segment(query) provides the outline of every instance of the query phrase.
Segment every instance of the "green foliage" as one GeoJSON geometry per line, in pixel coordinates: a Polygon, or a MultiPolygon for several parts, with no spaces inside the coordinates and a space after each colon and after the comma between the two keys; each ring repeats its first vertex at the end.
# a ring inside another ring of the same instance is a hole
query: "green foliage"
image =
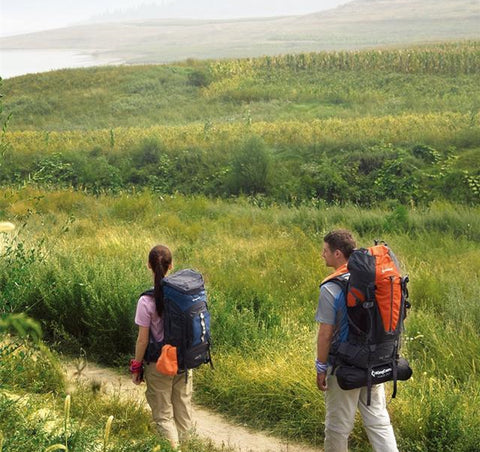
{"type": "MultiPolygon", "coordinates": [[[[94,390],[92,386],[77,383],[74,392],[65,397],[61,394],[53,393],[39,395],[29,392],[20,394],[10,391],[0,390],[0,445],[2,449],[14,452],[29,452],[63,450],[74,452],[116,451],[121,452],[172,452],[167,440],[159,438],[151,424],[151,414],[138,402],[122,397],[120,393],[106,395],[94,390]]],[[[211,442],[192,437],[182,443],[182,450],[189,452],[215,452],[219,450],[211,442]]],[[[23,381],[33,381],[36,377],[32,374],[24,375],[26,369],[18,369],[16,374],[23,381]]],[[[222,447],[221,451],[229,451],[229,448],[222,447]]],[[[61,386],[57,386],[55,391],[61,391],[61,386]]]]}
{"type": "Polygon", "coordinates": [[[73,168],[71,163],[62,161],[63,156],[59,153],[55,153],[39,159],[34,168],[31,177],[33,181],[44,184],[56,184],[61,185],[66,182],[71,181],[75,174],[74,168],[73,168]]]}
{"type": "Polygon", "coordinates": [[[52,72],[33,76],[18,77],[4,81],[5,109],[14,114],[10,124],[11,130],[57,130],[111,129],[115,127],[145,127],[159,124],[180,125],[191,122],[211,123],[238,122],[244,121],[246,106],[253,121],[295,120],[306,121],[335,117],[347,118],[406,114],[410,113],[457,112],[468,114],[467,123],[478,124],[478,102],[472,101],[479,95],[479,43],[474,41],[408,49],[389,49],[349,52],[326,52],[235,60],[212,61],[203,63],[189,62],[182,64],[94,68],[52,72]]]}
{"type": "Polygon", "coordinates": [[[377,176],[374,182],[378,199],[384,200],[397,200],[402,203],[406,203],[417,198],[417,192],[418,188],[417,184],[416,169],[403,155],[396,158],[385,162],[377,173],[377,176]]]}
{"type": "Polygon", "coordinates": [[[230,184],[232,193],[252,195],[267,192],[269,184],[271,161],[271,156],[264,143],[259,137],[252,136],[246,140],[235,152],[233,156],[232,165],[231,180],[230,184]]]}
{"type": "Polygon", "coordinates": [[[39,342],[33,343],[29,339],[16,336],[10,336],[2,333],[0,337],[0,379],[2,383],[1,388],[30,393],[46,393],[63,391],[64,385],[64,376],[57,358],[52,354],[46,346],[39,342]]]}
{"type": "Polygon", "coordinates": [[[480,63],[478,42],[472,41],[458,44],[450,43],[396,50],[383,49],[352,51],[339,51],[295,54],[236,60],[218,61],[213,68],[215,75],[236,75],[240,72],[269,69],[269,71],[288,69],[297,73],[314,67],[317,71],[332,69],[357,72],[362,70],[375,71],[383,71],[387,70],[398,73],[416,74],[420,73],[429,74],[441,73],[456,74],[474,73],[480,63]]]}
{"type": "Polygon", "coordinates": [[[196,87],[207,87],[212,81],[212,77],[210,73],[206,70],[201,70],[197,69],[192,71],[192,72],[188,74],[188,83],[196,87]]]}
{"type": "MultiPolygon", "coordinates": [[[[204,368],[196,374],[197,399],[245,422],[317,444],[321,444],[323,405],[312,375],[315,334],[314,315],[319,282],[329,271],[321,266],[319,245],[326,231],[342,226],[354,230],[362,246],[381,238],[391,245],[410,275],[413,307],[407,323],[407,339],[404,349],[414,368],[414,378],[403,385],[390,410],[402,450],[472,452],[479,440],[480,422],[475,410],[480,396],[478,372],[480,310],[478,306],[480,222],[478,207],[480,187],[478,106],[472,100],[479,94],[478,43],[467,42],[406,50],[319,53],[177,65],[87,69],[15,78],[5,82],[9,110],[14,110],[14,128],[2,136],[0,184],[12,187],[0,189],[0,215],[25,225],[13,239],[0,235],[0,301],[3,325],[30,325],[16,316],[25,311],[39,322],[50,344],[70,354],[86,348],[90,357],[108,363],[124,363],[133,350],[135,338],[134,311],[138,294],[152,283],[144,261],[149,248],[160,241],[173,247],[176,268],[190,266],[200,269],[206,277],[214,327],[216,372],[204,368]]],[[[119,403],[104,407],[87,394],[82,402],[74,403],[68,449],[86,450],[101,436],[105,418],[114,414],[119,438],[127,438],[130,419],[143,416],[119,403]]],[[[9,405],[3,397],[0,412],[1,431],[19,432],[5,438],[5,446],[27,451],[66,441],[63,430],[47,435],[37,423],[35,443],[23,407],[9,405]]],[[[356,450],[365,450],[366,437],[357,426],[351,441],[356,450]]],[[[46,383],[37,391],[56,390],[46,368],[39,366],[46,383]]],[[[150,437],[135,444],[135,450],[150,450],[154,443],[150,437]]],[[[134,450],[127,439],[117,444],[118,450],[134,450]]],[[[136,438],[146,429],[143,419],[134,428],[136,438]]],[[[191,444],[192,451],[205,446],[191,444]]]]}
{"type": "MultiPolygon", "coordinates": [[[[350,127],[357,126],[349,122],[342,125],[342,143],[352,151],[338,149],[338,138],[326,138],[322,146],[309,144],[307,136],[298,135],[306,129],[299,124],[291,125],[292,131],[284,129],[285,143],[264,125],[260,127],[215,128],[206,130],[202,138],[197,127],[187,132],[183,129],[145,132],[139,130],[132,136],[116,138],[115,152],[109,152],[109,139],[105,133],[104,147],[96,146],[87,152],[72,148],[61,152],[57,150],[67,137],[49,137],[49,145],[54,152],[32,154],[13,152],[14,147],[27,145],[24,134],[17,135],[17,144],[6,149],[0,172],[0,181],[4,184],[32,184],[44,187],[72,187],[96,194],[103,192],[117,193],[124,190],[148,189],[163,194],[203,194],[216,196],[264,194],[271,201],[297,204],[314,200],[335,203],[353,202],[367,207],[379,202],[394,200],[403,204],[427,204],[436,199],[444,199],[465,204],[477,205],[480,199],[480,170],[473,152],[413,143],[409,146],[391,144],[357,145],[357,136],[350,127]],[[183,135],[185,143],[180,148],[176,148],[183,135]],[[352,133],[352,142],[346,139],[347,133],[352,133]],[[292,145],[297,146],[294,153],[289,149],[292,145]]],[[[327,123],[316,125],[317,129],[307,132],[308,136],[319,133],[323,126],[330,127],[333,135],[338,136],[337,125],[327,123]]],[[[456,128],[456,124],[448,123],[449,127],[456,128]]],[[[428,119],[425,128],[432,125],[428,119]]],[[[407,121],[405,128],[412,127],[407,121]]]]}
{"type": "MultiPolygon", "coordinates": [[[[215,339],[215,372],[205,368],[196,372],[196,396],[199,401],[246,422],[272,430],[279,434],[321,444],[323,404],[316,388],[311,364],[314,351],[315,329],[313,318],[318,292],[318,283],[329,271],[321,265],[319,244],[325,232],[340,226],[353,229],[363,247],[378,239],[387,240],[409,273],[412,310],[408,318],[404,350],[414,369],[413,380],[400,384],[398,397],[389,406],[402,450],[442,449],[463,452],[472,450],[480,422],[474,410],[480,394],[478,372],[480,310],[477,303],[480,230],[478,208],[435,202],[429,207],[408,207],[398,204],[366,210],[356,206],[302,205],[297,207],[254,205],[247,197],[236,200],[211,200],[201,197],[163,196],[147,193],[95,197],[69,190],[40,192],[27,187],[14,193],[2,192],[9,204],[2,207],[10,218],[35,208],[36,216],[28,216],[21,243],[43,243],[44,260],[29,270],[35,273],[33,282],[22,294],[21,302],[35,307],[29,310],[43,325],[46,338],[64,351],[76,353],[82,346],[92,359],[97,358],[106,363],[125,363],[135,343],[134,311],[138,294],[152,283],[144,261],[151,245],[160,241],[173,248],[176,268],[193,267],[203,272],[207,282],[215,339]],[[65,228],[66,215],[76,214],[65,228]]],[[[362,451],[367,441],[359,426],[352,437],[352,447],[362,451]]],[[[102,410],[91,401],[84,401],[90,417],[102,410]]],[[[120,424],[121,410],[104,410],[104,419],[113,414],[120,424]]],[[[73,420],[88,415],[80,410],[72,413],[73,420]]],[[[89,438],[99,437],[98,428],[89,438]]],[[[74,410],[81,402],[73,402],[74,410]]]]}
{"type": "MultiPolygon", "coordinates": [[[[151,413],[138,401],[128,398],[119,390],[110,395],[98,391],[94,384],[88,384],[78,381],[69,383],[69,394],[65,396],[64,374],[57,357],[41,344],[34,344],[3,336],[0,345],[0,378],[2,383],[0,390],[0,449],[15,452],[25,451],[29,452],[63,450],[82,452],[106,451],[132,452],[136,451],[153,452],[168,452],[172,450],[167,440],[159,438],[151,422],[151,413]]],[[[194,436],[182,444],[182,449],[188,452],[214,452],[218,450],[210,442],[201,441],[194,436]]]]}
{"type": "Polygon", "coordinates": [[[135,149],[132,152],[129,159],[130,165],[126,162],[120,164],[127,170],[124,179],[135,186],[149,186],[152,190],[164,193],[172,190],[170,174],[172,170],[172,164],[170,158],[166,152],[165,147],[157,138],[147,138],[135,149]]]}
{"type": "Polygon", "coordinates": [[[6,314],[19,311],[19,305],[23,308],[28,308],[25,304],[24,296],[29,291],[32,280],[32,276],[45,259],[44,250],[42,249],[43,239],[35,247],[31,247],[23,241],[18,240],[18,235],[14,237],[5,239],[4,243],[1,242],[0,255],[2,258],[0,262],[1,275],[0,278],[0,313],[2,317],[6,314]]]}
{"type": "MultiPolygon", "coordinates": [[[[172,450],[165,440],[159,439],[149,426],[150,413],[146,413],[139,405],[131,401],[95,395],[87,388],[79,388],[71,397],[71,407],[58,397],[40,399],[31,395],[21,398],[15,395],[7,395],[0,393],[0,428],[3,432],[3,449],[13,452],[29,452],[61,450],[67,450],[71,452],[88,452],[114,450],[120,452],[150,452],[154,450],[158,452],[168,452],[172,450]],[[113,415],[112,429],[106,449],[103,442],[109,412],[119,416],[113,415]]],[[[186,452],[213,450],[202,447],[195,449],[186,444],[186,452]]],[[[70,402],[70,394],[66,397],[70,402]]]]}
{"type": "Polygon", "coordinates": [[[313,162],[302,165],[301,172],[303,182],[302,186],[310,198],[323,200],[329,203],[341,203],[351,199],[350,187],[345,178],[341,163],[324,155],[322,159],[317,163],[313,162]]]}
{"type": "Polygon", "coordinates": [[[423,145],[417,145],[413,147],[412,152],[413,156],[424,161],[428,163],[437,163],[441,160],[441,156],[439,152],[431,146],[423,145]]]}
{"type": "MultiPolygon", "coordinates": [[[[417,435],[409,437],[403,437],[401,441],[404,450],[417,452],[424,451],[432,452],[439,450],[462,452],[472,452],[477,450],[480,437],[478,428],[480,424],[478,417],[466,404],[459,394],[463,389],[454,384],[447,382],[444,387],[445,395],[439,398],[430,377],[421,376],[417,389],[422,391],[423,395],[420,409],[415,409],[416,413],[412,417],[417,419],[417,425],[408,426],[416,431],[417,435]]],[[[478,394],[472,393],[472,401],[477,399],[478,394]]],[[[403,424],[407,420],[398,420],[403,424]]],[[[469,386],[467,390],[473,390],[469,386]]]]}
{"type": "Polygon", "coordinates": [[[37,322],[36,322],[22,313],[23,314],[8,314],[2,313],[0,317],[0,332],[13,332],[21,338],[31,337],[33,341],[37,342],[42,336],[42,332],[40,327],[37,322]]]}

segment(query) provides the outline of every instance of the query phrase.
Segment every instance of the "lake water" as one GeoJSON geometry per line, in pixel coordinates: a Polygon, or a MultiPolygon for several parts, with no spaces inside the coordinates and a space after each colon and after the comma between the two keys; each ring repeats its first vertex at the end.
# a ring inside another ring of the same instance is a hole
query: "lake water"
{"type": "Polygon", "coordinates": [[[59,50],[55,49],[35,50],[20,50],[0,49],[0,76],[4,79],[25,74],[43,72],[58,69],[87,67],[111,64],[119,64],[122,62],[98,58],[78,50],[59,50]]]}

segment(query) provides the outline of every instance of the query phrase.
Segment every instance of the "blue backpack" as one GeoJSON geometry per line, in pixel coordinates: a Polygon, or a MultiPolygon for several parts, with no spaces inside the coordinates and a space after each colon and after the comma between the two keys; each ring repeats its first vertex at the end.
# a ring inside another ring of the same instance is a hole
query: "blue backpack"
{"type": "MultiPolygon", "coordinates": [[[[190,269],[184,269],[164,278],[162,282],[164,298],[164,310],[163,314],[164,330],[164,339],[160,342],[155,342],[151,334],[149,343],[144,358],[147,362],[156,362],[161,353],[162,347],[168,344],[176,347],[177,351],[178,373],[182,373],[190,369],[196,368],[205,363],[209,363],[213,369],[210,351],[211,345],[210,322],[210,314],[208,310],[207,298],[202,275],[197,271],[190,269]]],[[[153,296],[153,288],[141,294],[153,296]]]]}
{"type": "Polygon", "coordinates": [[[208,363],[213,367],[210,352],[211,343],[210,324],[210,314],[208,310],[207,298],[202,275],[193,269],[183,269],[163,279],[164,307],[164,344],[169,344],[177,347],[178,372],[181,373],[200,366],[201,364],[208,363]]]}

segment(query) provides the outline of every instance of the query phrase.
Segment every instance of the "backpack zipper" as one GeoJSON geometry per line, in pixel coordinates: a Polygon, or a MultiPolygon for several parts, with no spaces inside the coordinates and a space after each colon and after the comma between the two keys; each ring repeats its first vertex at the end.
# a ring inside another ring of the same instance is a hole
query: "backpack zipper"
{"type": "Polygon", "coordinates": [[[202,344],[203,343],[205,342],[206,334],[206,327],[205,316],[203,312],[201,312],[200,315],[200,320],[201,330],[202,328],[200,339],[202,344]]]}

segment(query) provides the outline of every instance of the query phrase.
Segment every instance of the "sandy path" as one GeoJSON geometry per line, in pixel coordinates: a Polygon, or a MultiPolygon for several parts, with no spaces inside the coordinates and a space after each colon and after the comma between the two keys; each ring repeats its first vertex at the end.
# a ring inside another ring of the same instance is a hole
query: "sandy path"
{"type": "MultiPolygon", "coordinates": [[[[194,410],[194,419],[197,434],[201,437],[208,438],[219,447],[225,446],[232,447],[238,452],[318,452],[319,450],[306,445],[296,443],[292,444],[285,441],[260,432],[256,432],[229,421],[217,414],[195,405],[194,410]]],[[[136,386],[131,381],[129,375],[121,375],[110,369],[89,363],[82,371],[79,378],[76,374],[76,368],[74,364],[67,364],[66,369],[68,380],[73,383],[77,379],[97,382],[101,384],[102,390],[108,393],[119,393],[125,397],[132,398],[146,404],[144,393],[145,385],[136,386]]]]}

